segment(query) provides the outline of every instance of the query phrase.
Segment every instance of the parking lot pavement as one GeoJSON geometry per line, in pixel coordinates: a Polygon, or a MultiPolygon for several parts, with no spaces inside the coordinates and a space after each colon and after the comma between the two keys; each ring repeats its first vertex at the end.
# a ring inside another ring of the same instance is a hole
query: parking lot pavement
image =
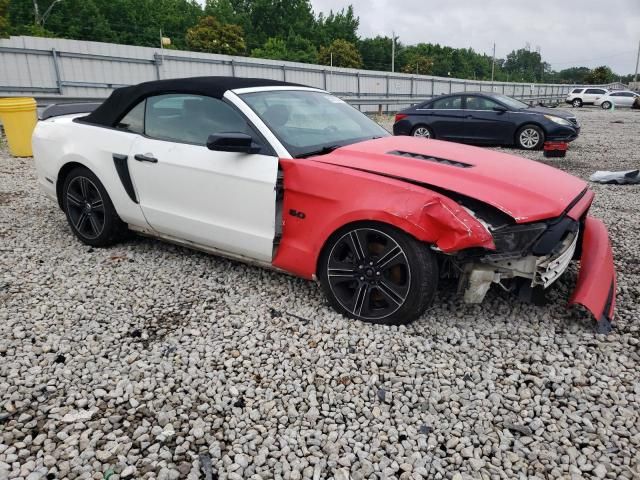
{"type": "MultiPolygon", "coordinates": [[[[91,249],[74,239],[59,208],[37,191],[32,159],[11,159],[4,148],[0,162],[0,478],[160,478],[204,478],[199,467],[209,459],[219,478],[348,479],[583,478],[640,479],[640,236],[638,230],[640,186],[591,185],[597,196],[591,213],[604,219],[611,233],[618,276],[617,328],[608,336],[594,335],[589,317],[564,305],[577,275],[574,266],[552,289],[546,307],[522,304],[503,291],[492,290],[482,305],[464,305],[451,284],[444,283],[433,307],[418,321],[406,327],[375,326],[345,319],[327,307],[316,284],[152,240],[136,238],[110,249],[91,249]]],[[[616,170],[640,167],[640,112],[585,109],[574,110],[584,128],[565,158],[544,159],[541,151],[525,154],[585,178],[598,169],[616,170]]]]}

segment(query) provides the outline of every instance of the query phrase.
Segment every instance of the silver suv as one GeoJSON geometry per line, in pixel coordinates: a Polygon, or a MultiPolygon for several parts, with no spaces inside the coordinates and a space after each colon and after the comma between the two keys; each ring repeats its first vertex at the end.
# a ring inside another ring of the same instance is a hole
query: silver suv
{"type": "Polygon", "coordinates": [[[581,107],[584,105],[593,105],[601,97],[609,93],[608,89],[597,87],[591,88],[574,88],[568,95],[565,100],[566,103],[570,104],[574,107],[581,107]]]}

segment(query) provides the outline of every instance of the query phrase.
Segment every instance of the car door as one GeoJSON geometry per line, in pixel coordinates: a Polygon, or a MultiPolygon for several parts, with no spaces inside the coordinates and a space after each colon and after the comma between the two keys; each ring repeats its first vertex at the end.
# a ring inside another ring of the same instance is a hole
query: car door
{"type": "Polygon", "coordinates": [[[167,94],[146,99],[144,134],[134,143],[130,156],[131,174],[143,213],[152,228],[163,235],[256,260],[270,262],[272,258],[276,211],[276,186],[278,159],[270,148],[235,108],[219,99],[195,95],[167,94]],[[256,145],[261,144],[259,153],[252,154],[209,150],[206,145],[208,135],[229,132],[247,133],[252,136],[256,145]]]}
{"type": "Polygon", "coordinates": [[[432,101],[426,108],[419,108],[415,111],[422,117],[425,124],[431,127],[436,138],[446,140],[462,140],[464,137],[464,112],[462,108],[462,96],[449,96],[432,101]]]}
{"type": "Polygon", "coordinates": [[[626,107],[630,107],[633,103],[635,99],[635,95],[631,92],[618,92],[614,94],[611,94],[616,96],[613,100],[616,106],[626,107]]]}
{"type": "Polygon", "coordinates": [[[586,88],[584,95],[583,102],[592,104],[601,97],[605,95],[607,92],[606,90],[595,88],[586,88]]]}
{"type": "Polygon", "coordinates": [[[466,96],[465,107],[465,141],[472,143],[478,143],[499,144],[512,143],[515,131],[515,125],[513,119],[513,114],[509,111],[504,106],[493,100],[483,96],[473,95],[466,96]]]}

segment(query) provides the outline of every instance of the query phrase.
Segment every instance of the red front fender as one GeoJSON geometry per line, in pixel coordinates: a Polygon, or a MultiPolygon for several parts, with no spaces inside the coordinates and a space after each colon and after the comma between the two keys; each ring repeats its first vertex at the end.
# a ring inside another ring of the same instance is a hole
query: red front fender
{"type": "Polygon", "coordinates": [[[580,304],[589,310],[594,316],[597,321],[597,330],[602,333],[606,333],[611,330],[610,323],[614,315],[616,287],[616,279],[612,251],[607,230],[603,222],[588,215],[584,225],[580,268],[576,287],[570,299],[569,305],[580,304]]]}

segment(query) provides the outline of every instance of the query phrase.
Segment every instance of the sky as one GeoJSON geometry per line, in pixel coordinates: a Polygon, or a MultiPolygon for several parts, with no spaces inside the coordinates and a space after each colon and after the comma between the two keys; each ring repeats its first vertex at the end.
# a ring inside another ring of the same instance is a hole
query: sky
{"type": "Polygon", "coordinates": [[[592,68],[606,63],[618,74],[634,73],[640,37],[640,0],[401,0],[310,0],[316,13],[340,10],[349,4],[353,5],[355,14],[360,18],[359,36],[366,37],[395,33],[403,44],[434,43],[459,48],[470,48],[490,55],[495,41],[497,58],[505,58],[508,53],[529,43],[532,49],[540,48],[543,60],[549,62],[555,71],[574,66],[586,66],[592,68]]]}

